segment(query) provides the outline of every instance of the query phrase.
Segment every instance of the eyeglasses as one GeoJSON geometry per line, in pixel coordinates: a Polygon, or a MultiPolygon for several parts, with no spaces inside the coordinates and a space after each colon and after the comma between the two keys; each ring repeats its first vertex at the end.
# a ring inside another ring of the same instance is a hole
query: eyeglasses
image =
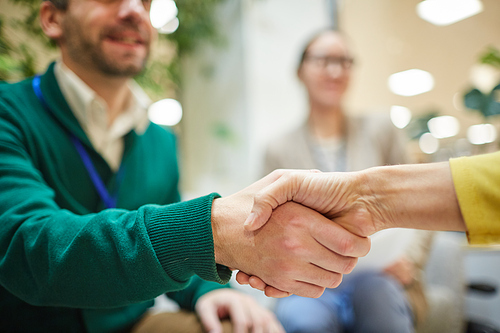
{"type": "Polygon", "coordinates": [[[349,69],[353,66],[354,59],[349,57],[326,56],[306,55],[305,60],[306,61],[319,68],[325,69],[331,65],[339,66],[344,69],[349,69]]]}

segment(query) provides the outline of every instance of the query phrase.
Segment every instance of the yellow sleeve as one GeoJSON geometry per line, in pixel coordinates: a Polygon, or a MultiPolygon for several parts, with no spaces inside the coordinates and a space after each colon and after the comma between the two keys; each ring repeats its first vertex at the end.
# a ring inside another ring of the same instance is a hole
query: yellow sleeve
{"type": "Polygon", "coordinates": [[[463,157],[450,160],[450,164],[454,185],[461,211],[467,227],[467,233],[470,244],[483,244],[500,243],[500,152],[469,157],[463,157]]]}

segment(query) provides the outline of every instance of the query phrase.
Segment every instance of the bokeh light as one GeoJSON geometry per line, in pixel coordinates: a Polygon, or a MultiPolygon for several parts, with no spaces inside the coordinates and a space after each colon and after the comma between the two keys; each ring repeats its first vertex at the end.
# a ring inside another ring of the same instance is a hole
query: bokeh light
{"type": "Polygon", "coordinates": [[[173,126],[179,123],[182,118],[182,106],[177,100],[173,99],[164,99],[154,103],[149,107],[148,112],[148,116],[151,121],[159,125],[169,126],[173,126]]]}
{"type": "Polygon", "coordinates": [[[393,74],[389,77],[388,81],[389,89],[395,94],[403,96],[412,96],[424,93],[429,91],[433,89],[434,85],[434,79],[430,73],[419,69],[412,69],[393,74]]]}

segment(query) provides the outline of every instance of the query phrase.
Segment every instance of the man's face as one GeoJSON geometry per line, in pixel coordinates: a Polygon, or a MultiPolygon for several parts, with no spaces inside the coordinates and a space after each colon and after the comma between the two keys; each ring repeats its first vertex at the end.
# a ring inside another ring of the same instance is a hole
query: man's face
{"type": "Polygon", "coordinates": [[[63,13],[62,27],[63,31],[59,43],[64,60],[89,70],[94,70],[106,75],[118,77],[129,77],[138,74],[145,66],[150,50],[151,40],[156,33],[150,22],[149,15],[150,0],[70,0],[67,11],[63,13]]]}

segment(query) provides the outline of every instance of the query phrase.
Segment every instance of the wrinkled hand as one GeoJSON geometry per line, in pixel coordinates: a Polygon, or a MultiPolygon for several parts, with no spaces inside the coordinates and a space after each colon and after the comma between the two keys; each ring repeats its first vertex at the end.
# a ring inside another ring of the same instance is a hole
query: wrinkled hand
{"type": "Polygon", "coordinates": [[[391,276],[401,283],[403,286],[407,286],[413,283],[415,277],[416,271],[415,264],[405,257],[401,257],[393,263],[386,267],[383,271],[387,274],[391,276]]]}
{"type": "Polygon", "coordinates": [[[246,230],[257,230],[267,222],[273,210],[288,201],[293,201],[315,210],[350,231],[360,236],[368,236],[382,229],[387,216],[383,216],[382,212],[391,211],[383,207],[378,207],[379,203],[371,195],[369,188],[364,187],[363,180],[359,173],[318,173],[299,171],[283,171],[281,177],[260,191],[255,197],[254,204],[250,214],[245,223],[246,230]]]}
{"type": "Polygon", "coordinates": [[[196,304],[195,309],[206,331],[210,333],[222,333],[221,319],[230,318],[235,333],[244,333],[248,332],[259,333],[284,333],[285,331],[273,313],[261,306],[251,297],[235,290],[229,289],[218,289],[210,292],[199,298],[196,304]]]}
{"type": "MultiPolygon", "coordinates": [[[[316,212],[297,203],[286,203],[273,211],[267,224],[256,231],[246,231],[243,224],[251,209],[255,195],[258,191],[281,176],[282,171],[270,175],[259,182],[231,196],[214,200],[212,212],[212,223],[216,262],[239,270],[254,276],[258,276],[263,283],[274,286],[278,292],[283,291],[307,297],[319,297],[326,288],[336,287],[341,282],[342,274],[349,273],[357,262],[357,257],[364,256],[369,250],[371,240],[353,234],[316,212]]],[[[273,288],[265,295],[276,296],[273,288]]]]}

